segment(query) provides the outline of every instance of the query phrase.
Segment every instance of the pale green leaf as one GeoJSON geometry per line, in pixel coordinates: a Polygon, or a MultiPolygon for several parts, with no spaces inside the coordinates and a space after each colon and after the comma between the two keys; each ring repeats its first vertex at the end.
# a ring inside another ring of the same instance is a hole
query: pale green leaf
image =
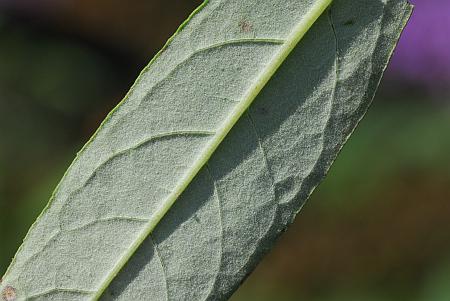
{"type": "Polygon", "coordinates": [[[108,117],[94,136],[78,155],[56,190],[49,205],[33,226],[7,272],[0,287],[2,292],[9,292],[15,300],[222,300],[229,297],[291,222],[304,202],[326,173],[344,143],[367,109],[401,32],[411,12],[411,6],[404,0],[334,0],[304,0],[209,0],[196,11],[143,72],[125,99],[108,117]]]}

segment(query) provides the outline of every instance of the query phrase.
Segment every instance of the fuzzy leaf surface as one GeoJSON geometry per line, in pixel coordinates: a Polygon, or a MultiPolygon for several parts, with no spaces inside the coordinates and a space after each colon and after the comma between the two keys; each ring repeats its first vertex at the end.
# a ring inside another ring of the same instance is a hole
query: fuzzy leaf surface
{"type": "Polygon", "coordinates": [[[368,108],[401,32],[411,12],[411,7],[405,0],[209,0],[196,11],[143,72],[124,100],[107,118],[93,137],[78,155],[57,188],[48,206],[32,227],[1,283],[0,291],[15,289],[16,300],[223,300],[228,299],[291,222],[313,190],[324,177],[335,157],[368,108]]]}

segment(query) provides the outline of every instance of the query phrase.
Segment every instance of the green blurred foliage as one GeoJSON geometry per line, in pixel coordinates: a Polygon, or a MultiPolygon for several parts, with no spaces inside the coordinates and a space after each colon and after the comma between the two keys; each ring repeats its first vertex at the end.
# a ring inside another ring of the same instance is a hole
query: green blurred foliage
{"type": "MultiPolygon", "coordinates": [[[[450,108],[443,105],[446,101],[435,101],[391,84],[394,89],[382,89],[372,108],[341,153],[323,184],[318,188],[297,219],[273,250],[233,297],[234,301],[246,300],[377,301],[411,300],[415,301],[450,300],[450,222],[450,108]]],[[[120,15],[121,5],[116,1],[75,1],[81,5],[72,11],[67,10],[35,20],[32,13],[0,13],[0,237],[0,275],[4,271],[28,229],[47,202],[52,191],[77,152],[109,111],[123,96],[140,70],[151,57],[140,58],[151,49],[159,49],[167,37],[199,1],[178,2],[171,0],[179,9],[170,20],[158,13],[157,7],[170,7],[157,0],[150,10],[128,10],[121,21],[114,23],[113,32],[106,32],[107,22],[120,15]],[[130,26],[152,28],[152,36],[117,34],[130,26]],[[164,24],[164,30],[155,30],[156,24],[164,24]],[[103,18],[93,18],[101,13],[103,18]]]]}

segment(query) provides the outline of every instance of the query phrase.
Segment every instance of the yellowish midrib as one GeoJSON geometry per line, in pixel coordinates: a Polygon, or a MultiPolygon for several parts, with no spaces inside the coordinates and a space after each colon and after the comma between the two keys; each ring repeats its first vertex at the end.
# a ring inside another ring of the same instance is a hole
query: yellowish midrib
{"type": "Polygon", "coordinates": [[[147,237],[155,228],[201,169],[208,161],[212,155],[236,123],[268,82],[295,47],[315,22],[323,13],[333,0],[317,0],[310,10],[304,15],[303,19],[299,22],[288,36],[283,44],[269,63],[259,75],[238,104],[217,130],[196,160],[193,165],[180,180],[170,195],[164,200],[130,247],[127,253],[123,254],[114,267],[105,277],[96,293],[90,300],[98,300],[109,285],[147,237]]]}

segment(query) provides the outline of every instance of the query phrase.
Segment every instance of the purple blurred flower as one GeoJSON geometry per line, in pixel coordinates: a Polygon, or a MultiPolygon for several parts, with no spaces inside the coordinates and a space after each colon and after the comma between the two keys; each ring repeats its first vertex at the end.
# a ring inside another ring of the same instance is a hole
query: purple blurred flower
{"type": "Polygon", "coordinates": [[[389,74],[395,78],[419,84],[423,84],[431,88],[450,84],[450,0],[415,0],[411,2],[415,5],[415,9],[410,21],[401,38],[396,52],[391,63],[389,74]]]}

